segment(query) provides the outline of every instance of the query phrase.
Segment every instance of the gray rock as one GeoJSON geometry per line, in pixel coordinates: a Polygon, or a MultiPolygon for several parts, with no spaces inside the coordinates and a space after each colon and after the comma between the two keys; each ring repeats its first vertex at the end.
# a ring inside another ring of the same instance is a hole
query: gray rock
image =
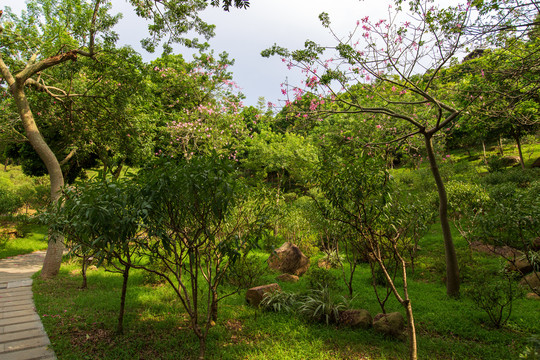
{"type": "Polygon", "coordinates": [[[300,276],[304,274],[308,270],[310,263],[309,258],[306,257],[297,246],[289,242],[286,242],[279,248],[273,252],[267,261],[270,268],[281,272],[300,276]]]}
{"type": "Polygon", "coordinates": [[[366,329],[370,328],[373,324],[373,320],[371,315],[368,310],[362,309],[349,309],[351,310],[346,310],[340,313],[339,320],[340,325],[349,327],[366,329]]]}
{"type": "Polygon", "coordinates": [[[405,323],[404,318],[402,314],[398,312],[391,313],[385,314],[380,314],[376,315],[373,321],[373,327],[376,332],[382,333],[386,335],[397,337],[401,337],[405,327],[405,323]]]}
{"type": "Polygon", "coordinates": [[[281,291],[280,286],[276,283],[265,285],[256,287],[249,289],[246,293],[246,300],[249,305],[256,307],[258,307],[263,298],[265,293],[277,291],[281,291]]]}

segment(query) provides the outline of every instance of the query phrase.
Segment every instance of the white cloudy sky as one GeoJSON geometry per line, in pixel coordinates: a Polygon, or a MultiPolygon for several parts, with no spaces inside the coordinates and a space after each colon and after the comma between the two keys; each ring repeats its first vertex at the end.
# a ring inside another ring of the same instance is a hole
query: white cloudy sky
{"type": "MultiPolygon", "coordinates": [[[[330,33],[319,24],[318,15],[322,12],[329,13],[333,25],[339,33],[344,35],[355,26],[357,20],[366,16],[377,17],[387,17],[389,0],[251,0],[251,7],[246,10],[232,10],[228,13],[216,8],[206,10],[201,16],[208,22],[217,25],[215,38],[210,41],[211,47],[217,52],[227,51],[236,62],[233,68],[234,78],[247,98],[245,104],[254,106],[260,96],[265,97],[266,101],[277,103],[281,96],[280,85],[288,77],[291,83],[298,82],[298,75],[293,70],[289,71],[279,58],[262,58],[259,52],[275,43],[291,49],[301,48],[306,38],[327,45],[333,45],[330,33]]],[[[146,36],[146,24],[135,15],[125,0],[112,0],[114,11],[123,13],[123,17],[116,29],[120,37],[120,44],[129,44],[142,54],[146,61],[152,60],[158,54],[147,54],[139,45],[139,40],[146,36]]],[[[23,0],[2,0],[0,7],[9,6],[18,13],[25,7],[23,0]]],[[[175,50],[186,55],[187,60],[191,59],[191,55],[185,49],[177,48],[175,50]]]]}

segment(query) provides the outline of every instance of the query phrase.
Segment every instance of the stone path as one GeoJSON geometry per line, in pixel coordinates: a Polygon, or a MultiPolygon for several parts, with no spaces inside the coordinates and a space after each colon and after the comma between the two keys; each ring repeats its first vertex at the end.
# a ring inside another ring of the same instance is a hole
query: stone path
{"type": "Polygon", "coordinates": [[[40,318],[35,310],[31,288],[32,282],[31,276],[41,268],[46,251],[39,251],[33,253],[0,260],[0,360],[42,360],[56,359],[54,352],[48,347],[50,343],[48,337],[43,328],[40,318]]]}

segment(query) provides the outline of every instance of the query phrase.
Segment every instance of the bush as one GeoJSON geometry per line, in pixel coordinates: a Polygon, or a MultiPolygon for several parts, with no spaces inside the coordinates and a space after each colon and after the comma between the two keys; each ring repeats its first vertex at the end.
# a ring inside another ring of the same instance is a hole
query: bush
{"type": "Polygon", "coordinates": [[[341,301],[335,301],[330,294],[330,289],[327,287],[323,287],[317,290],[313,290],[301,299],[301,304],[298,309],[298,312],[310,319],[319,322],[324,322],[328,325],[332,322],[337,322],[339,318],[339,313],[349,308],[349,302],[343,297],[341,297],[341,301]]]}
{"type": "Polygon", "coordinates": [[[491,155],[486,159],[488,172],[493,173],[501,171],[506,167],[506,161],[501,157],[497,155],[491,155]]]}
{"type": "Polygon", "coordinates": [[[525,347],[525,349],[520,355],[520,359],[531,360],[536,360],[540,359],[540,337],[536,335],[532,335],[528,342],[530,343],[525,347]]]}
{"type": "Polygon", "coordinates": [[[0,187],[0,215],[5,215],[16,212],[23,204],[20,197],[15,193],[5,188],[0,187]]]}
{"type": "Polygon", "coordinates": [[[519,187],[526,187],[536,181],[540,178],[540,169],[529,169],[513,168],[503,171],[499,171],[491,173],[485,176],[482,180],[484,184],[493,185],[511,183],[519,187]]]}
{"type": "Polygon", "coordinates": [[[446,184],[446,188],[448,196],[448,205],[450,214],[453,218],[457,219],[466,214],[475,213],[480,210],[489,199],[489,196],[485,189],[478,185],[459,181],[450,181],[446,184]]]}
{"type": "Polygon", "coordinates": [[[261,264],[256,257],[241,257],[231,265],[225,274],[224,278],[225,282],[233,286],[245,289],[255,286],[260,283],[266,267],[261,264]]]}
{"type": "Polygon", "coordinates": [[[328,288],[336,290],[340,288],[339,283],[339,277],[328,270],[323,268],[315,267],[311,267],[308,271],[305,277],[308,283],[308,286],[312,289],[316,289],[321,287],[328,288]]]}
{"type": "Polygon", "coordinates": [[[264,309],[269,311],[278,312],[285,312],[289,313],[294,311],[297,307],[298,303],[298,296],[294,293],[279,291],[274,291],[265,293],[260,305],[264,309]]]}
{"type": "Polygon", "coordinates": [[[471,283],[471,287],[465,291],[466,296],[472,299],[476,306],[485,311],[492,325],[499,328],[506,323],[511,314],[513,301],[523,295],[521,289],[508,274],[504,273],[494,278],[489,279],[486,273],[482,272],[477,272],[475,277],[471,283]]]}

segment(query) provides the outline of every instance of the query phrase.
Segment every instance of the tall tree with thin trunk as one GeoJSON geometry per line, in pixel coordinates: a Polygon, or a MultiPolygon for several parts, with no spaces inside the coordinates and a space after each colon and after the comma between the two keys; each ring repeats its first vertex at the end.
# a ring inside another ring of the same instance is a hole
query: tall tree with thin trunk
{"type": "MultiPolygon", "coordinates": [[[[0,25],[0,66],[1,82],[7,85],[14,100],[27,139],[45,165],[51,181],[51,202],[56,202],[64,184],[61,163],[44,138],[34,115],[27,93],[29,89],[46,92],[54,97],[68,97],[73,95],[56,87],[48,81],[47,70],[78,59],[78,57],[86,57],[94,59],[99,49],[106,44],[114,46],[117,35],[110,29],[118,22],[119,16],[111,16],[108,12],[111,7],[110,0],[28,0],[26,9],[19,18],[8,7],[3,15],[6,20],[0,25]]],[[[153,49],[169,35],[164,45],[165,51],[171,51],[170,44],[175,43],[203,47],[194,39],[187,39],[183,36],[191,29],[208,38],[213,35],[213,26],[205,23],[197,14],[209,5],[222,7],[227,11],[232,7],[247,8],[250,2],[238,0],[215,0],[198,2],[186,5],[183,1],[163,1],[143,2],[131,0],[139,16],[155,20],[150,29],[152,37],[143,42],[148,49],[153,49]]],[[[64,247],[62,238],[51,233],[49,237],[49,244],[41,275],[45,278],[53,276],[59,271],[64,247]]]]}

